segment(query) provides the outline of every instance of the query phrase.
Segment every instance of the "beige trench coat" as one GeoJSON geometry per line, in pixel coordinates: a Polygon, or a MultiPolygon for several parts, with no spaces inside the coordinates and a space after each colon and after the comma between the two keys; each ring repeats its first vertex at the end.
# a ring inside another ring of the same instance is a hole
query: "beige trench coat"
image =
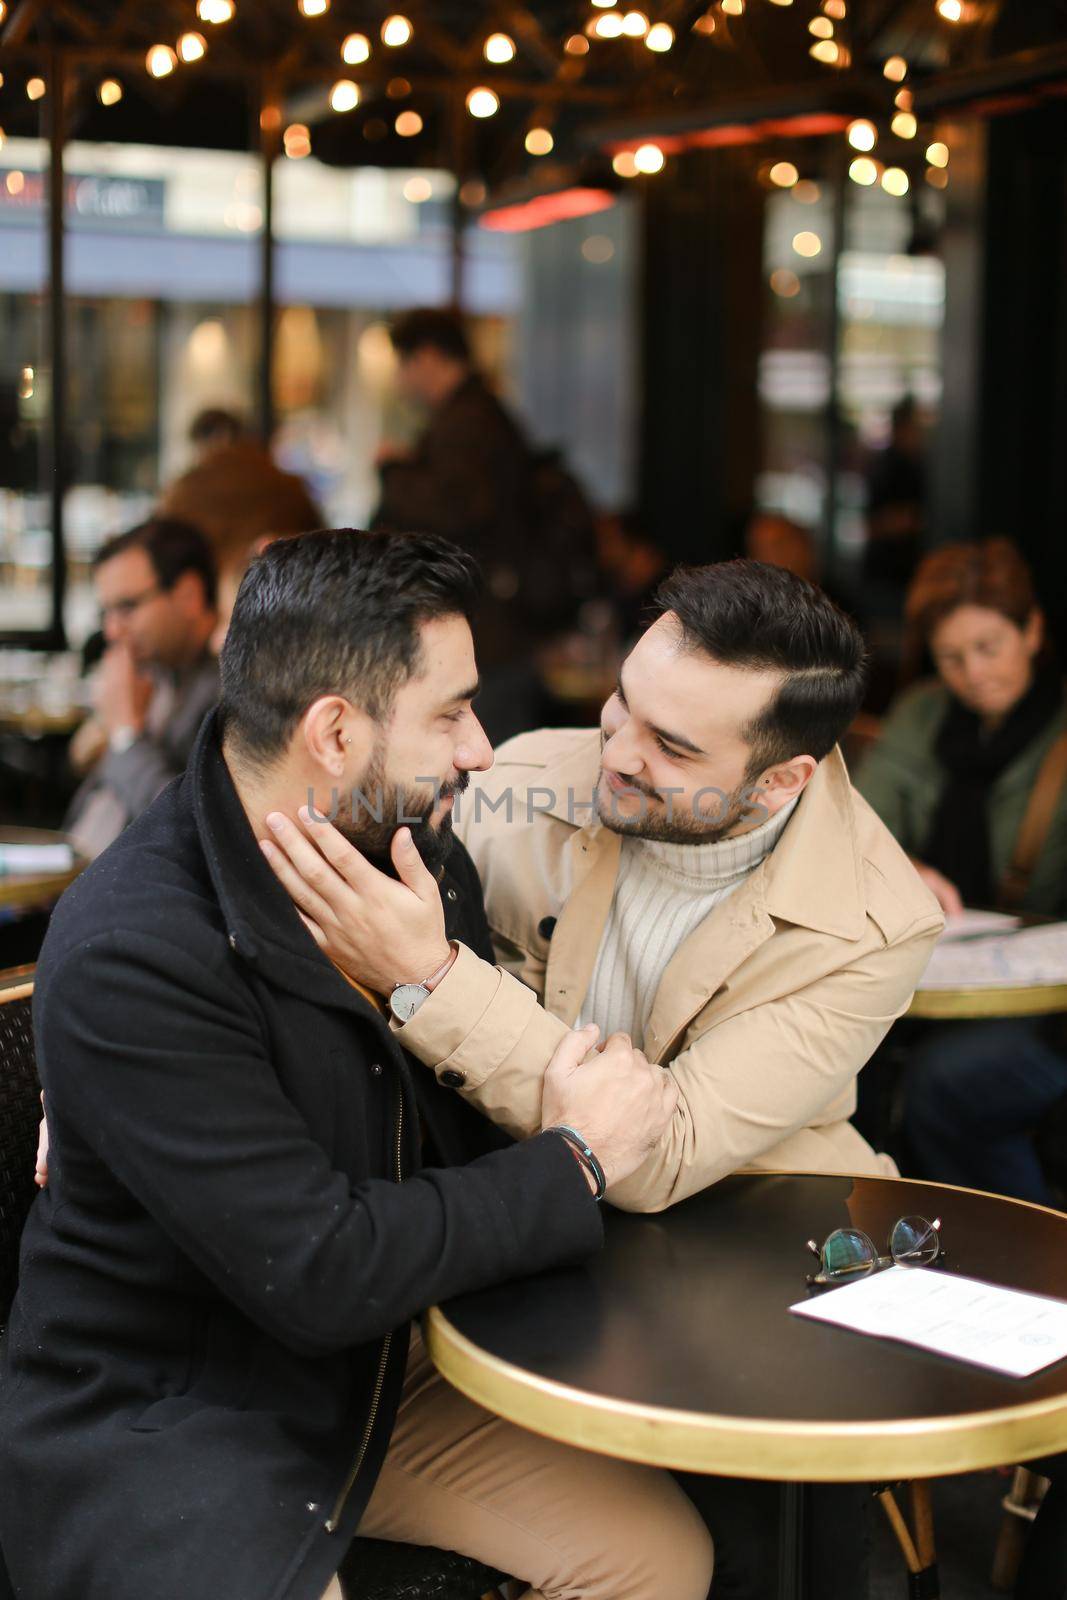
{"type": "MultiPolygon", "coordinates": [[[[895,1171],[850,1125],[857,1075],[895,1019],[906,1011],[944,920],[939,908],[888,831],[850,784],[843,758],[836,750],[820,764],[771,856],[683,942],[662,975],[643,1042],[647,1055],[673,1072],[680,1091],[678,1110],[658,1149],[609,1196],[615,1204],[636,1211],[660,1210],[742,1168],[878,1174],[895,1171]]],[[[495,766],[463,795],[455,823],[480,872],[499,966],[490,966],[463,947],[453,968],[402,1031],[404,1046],[497,1122],[519,1137],[539,1129],[543,1070],[565,1030],[579,1015],[612,901],[620,852],[620,837],[598,823],[590,802],[599,769],[599,732],[550,730],[520,736],[501,747],[495,766]]]]}

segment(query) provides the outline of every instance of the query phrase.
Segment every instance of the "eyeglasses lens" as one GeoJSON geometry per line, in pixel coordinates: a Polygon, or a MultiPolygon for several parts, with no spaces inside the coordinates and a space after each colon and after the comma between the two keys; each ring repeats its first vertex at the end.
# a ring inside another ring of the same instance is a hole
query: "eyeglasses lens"
{"type": "Polygon", "coordinates": [[[834,1231],[827,1239],[821,1250],[822,1268],[826,1277],[833,1278],[870,1272],[878,1260],[878,1252],[870,1238],[860,1230],[847,1228],[834,1231]]]}
{"type": "Polygon", "coordinates": [[[894,1227],[890,1240],[890,1253],[895,1263],[912,1266],[931,1265],[937,1258],[941,1249],[939,1232],[930,1222],[920,1216],[909,1216],[899,1220],[894,1227]]]}

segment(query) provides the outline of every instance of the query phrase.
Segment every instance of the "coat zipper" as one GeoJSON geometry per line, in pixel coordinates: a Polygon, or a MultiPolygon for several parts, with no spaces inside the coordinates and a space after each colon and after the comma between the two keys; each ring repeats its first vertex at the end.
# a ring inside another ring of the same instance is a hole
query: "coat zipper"
{"type": "MultiPolygon", "coordinates": [[[[357,1456],[348,1474],[325,1526],[327,1533],[336,1532],[347,1501],[357,1479],[369,1447],[379,1407],[393,1335],[391,1331],[384,1337],[370,1409],[357,1456]]],[[[398,1077],[397,1084],[398,1106],[396,1124],[396,1144],[395,1148],[396,1170],[395,1182],[402,1182],[403,1089],[398,1077]]]]}

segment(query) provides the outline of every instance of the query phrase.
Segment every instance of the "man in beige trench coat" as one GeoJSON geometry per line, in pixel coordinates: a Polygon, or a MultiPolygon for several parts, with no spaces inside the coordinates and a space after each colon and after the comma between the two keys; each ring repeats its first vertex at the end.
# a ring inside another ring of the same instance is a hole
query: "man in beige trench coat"
{"type": "MultiPolygon", "coordinates": [[[[518,1137],[539,1127],[543,1071],[567,1027],[593,1022],[604,1036],[620,1030],[673,1074],[680,1092],[677,1112],[659,1147],[609,1198],[627,1210],[660,1210],[742,1168],[854,1173],[893,1172],[851,1125],[857,1075],[896,1018],[906,1010],[944,920],[939,908],[890,834],[852,787],[837,742],[859,708],[864,650],[856,628],[819,591],[790,573],[748,561],[676,570],[660,592],[660,616],[627,657],[598,731],[556,730],[518,736],[457,802],[456,827],[480,871],[498,964],[492,967],[461,945],[402,1027],[404,1046],[449,1085],[518,1137]]],[[[420,866],[401,870],[399,883],[373,871],[333,830],[312,824],[307,830],[337,868],[306,905],[317,940],[348,973],[387,995],[440,911],[435,884],[420,866]]],[[[283,879],[300,904],[301,881],[287,863],[283,879]]]]}

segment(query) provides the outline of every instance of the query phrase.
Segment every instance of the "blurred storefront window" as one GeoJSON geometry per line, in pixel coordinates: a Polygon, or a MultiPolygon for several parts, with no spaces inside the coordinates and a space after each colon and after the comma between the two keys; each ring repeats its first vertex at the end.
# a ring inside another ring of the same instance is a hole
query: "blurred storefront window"
{"type": "MultiPolygon", "coordinates": [[[[261,172],[253,157],[217,152],[71,143],[66,152],[68,399],[65,536],[70,567],[65,622],[70,643],[78,646],[95,625],[88,566],[102,539],[145,516],[160,487],[189,463],[188,423],[204,406],[223,406],[252,418],[256,390],[258,253],[263,214],[261,172]]],[[[274,448],[283,467],[302,473],[331,521],[358,526],[372,511],[378,487],[371,461],[391,399],[388,318],[409,305],[446,302],[450,288],[452,179],[444,173],[333,169],[309,159],[281,159],[275,167],[276,313],[273,383],[277,425],[274,448]]],[[[46,478],[49,377],[41,359],[46,277],[46,147],[42,141],[9,139],[0,159],[0,634],[33,633],[50,625],[52,540],[46,478]]],[[[465,296],[474,320],[479,352],[493,370],[510,361],[509,323],[520,300],[515,242],[467,230],[465,296]]],[[[416,419],[390,418],[390,432],[415,429],[416,419]]]]}
{"type": "Polygon", "coordinates": [[[761,510],[780,513],[815,533],[823,565],[847,577],[858,567],[866,541],[869,481],[878,453],[889,443],[892,413],[904,400],[913,402],[921,438],[930,440],[942,396],[940,338],[944,312],[944,269],[936,254],[941,197],[933,193],[898,196],[845,180],[842,201],[835,205],[833,166],[841,152],[826,146],[798,183],[767,195],[764,265],[766,289],[764,348],[759,377],[765,447],[756,500],[761,510]],[[831,470],[834,478],[833,505],[828,504],[831,470]]]}

